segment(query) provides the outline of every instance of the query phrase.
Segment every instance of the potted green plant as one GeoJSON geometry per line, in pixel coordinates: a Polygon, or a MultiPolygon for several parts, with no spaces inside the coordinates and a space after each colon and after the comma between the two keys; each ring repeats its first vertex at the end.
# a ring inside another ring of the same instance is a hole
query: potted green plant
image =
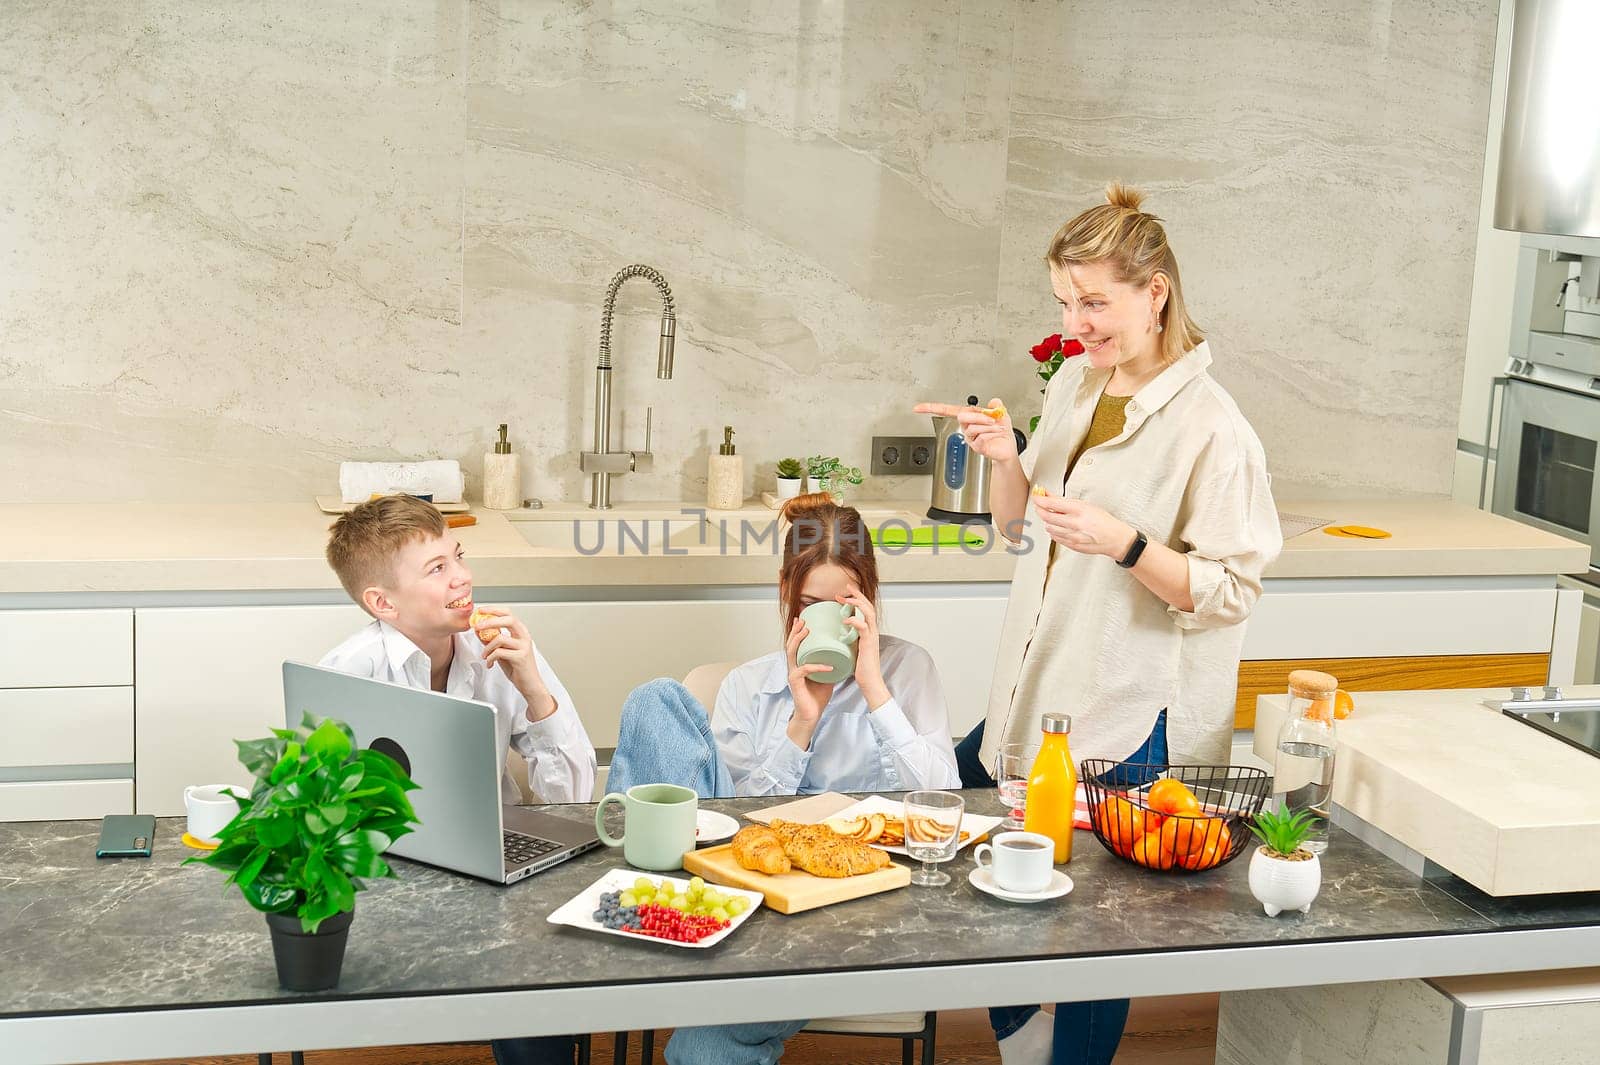
{"type": "Polygon", "coordinates": [[[1267,916],[1274,917],[1287,909],[1306,913],[1320,890],[1320,862],[1316,854],[1301,846],[1314,823],[1311,812],[1266,811],[1258,815],[1247,827],[1262,843],[1252,856],[1248,874],[1248,882],[1253,895],[1262,905],[1267,916]]]}
{"type": "Polygon", "coordinates": [[[783,500],[793,498],[800,494],[804,482],[802,465],[797,458],[781,458],[776,465],[776,498],[783,500]]]}
{"type": "Polygon", "coordinates": [[[210,854],[189,859],[223,871],[252,907],[266,914],[280,983],[287,990],[323,990],[337,985],[357,892],[366,888],[365,879],[396,875],[382,857],[394,841],[419,824],[406,793],[419,788],[397,762],[380,752],[358,748],[348,725],[330,718],[318,722],[308,713],[298,729],[273,729],[270,738],[236,742],[240,761],[256,779],[248,798],[235,796],[240,811],[218,835],[219,845],[210,854]]]}
{"type": "Polygon", "coordinates": [[[855,467],[845,467],[837,457],[814,455],[806,459],[806,470],[813,491],[828,493],[838,502],[843,503],[847,487],[860,485],[864,479],[861,470],[855,467]]]}

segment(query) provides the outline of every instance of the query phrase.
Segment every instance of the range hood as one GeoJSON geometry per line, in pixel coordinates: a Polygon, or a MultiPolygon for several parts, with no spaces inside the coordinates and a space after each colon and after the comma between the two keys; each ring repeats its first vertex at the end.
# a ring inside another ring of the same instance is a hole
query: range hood
{"type": "Polygon", "coordinates": [[[1596,70],[1600,65],[1600,0],[1516,0],[1512,15],[1509,73],[1494,216],[1495,228],[1516,232],[1600,238],[1600,103],[1596,97],[1596,70]]]}

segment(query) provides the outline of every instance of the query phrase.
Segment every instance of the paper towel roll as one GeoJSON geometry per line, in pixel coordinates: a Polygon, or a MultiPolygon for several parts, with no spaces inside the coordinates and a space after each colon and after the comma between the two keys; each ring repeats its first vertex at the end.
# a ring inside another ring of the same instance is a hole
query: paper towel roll
{"type": "Polygon", "coordinates": [[[457,503],[463,500],[464,480],[459,463],[453,460],[434,460],[418,462],[341,462],[339,480],[342,501],[346,503],[364,502],[374,494],[384,495],[393,494],[431,495],[435,503],[457,503]]]}

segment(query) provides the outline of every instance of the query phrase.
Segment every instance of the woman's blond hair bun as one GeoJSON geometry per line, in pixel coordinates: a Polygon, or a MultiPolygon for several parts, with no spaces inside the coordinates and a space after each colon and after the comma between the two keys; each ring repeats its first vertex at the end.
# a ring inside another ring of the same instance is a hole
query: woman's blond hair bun
{"type": "Polygon", "coordinates": [[[1144,200],[1144,193],[1136,188],[1117,182],[1113,182],[1107,186],[1106,194],[1107,202],[1112,207],[1134,211],[1139,211],[1144,200]]]}

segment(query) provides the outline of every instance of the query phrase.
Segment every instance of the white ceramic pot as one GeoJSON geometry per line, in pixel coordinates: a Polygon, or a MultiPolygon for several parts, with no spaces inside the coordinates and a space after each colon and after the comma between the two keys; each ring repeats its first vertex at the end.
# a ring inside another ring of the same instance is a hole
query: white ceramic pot
{"type": "Polygon", "coordinates": [[[1274,917],[1287,910],[1297,910],[1306,913],[1321,889],[1320,859],[1314,853],[1309,860],[1289,861],[1269,855],[1264,847],[1257,847],[1252,857],[1248,873],[1249,886],[1253,896],[1261,903],[1267,916],[1274,917]]]}
{"type": "Polygon", "coordinates": [[[804,482],[804,478],[795,478],[775,477],[776,487],[776,499],[785,500],[797,497],[801,492],[804,482]]]}

